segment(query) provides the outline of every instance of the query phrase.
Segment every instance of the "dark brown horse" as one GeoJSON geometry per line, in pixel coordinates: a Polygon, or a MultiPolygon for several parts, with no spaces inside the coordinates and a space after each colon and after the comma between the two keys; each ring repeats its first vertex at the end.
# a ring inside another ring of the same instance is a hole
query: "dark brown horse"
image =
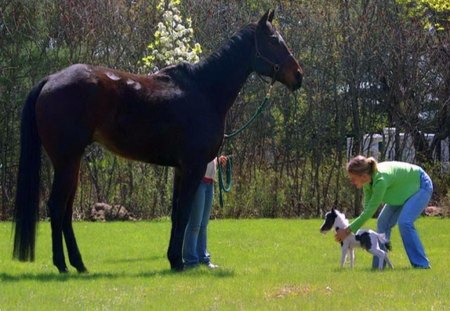
{"type": "Polygon", "coordinates": [[[292,90],[299,89],[302,81],[302,69],[287,47],[281,36],[272,26],[273,12],[268,11],[259,21],[243,28],[220,49],[198,64],[183,64],[168,67],[152,75],[143,76],[100,67],[78,64],[44,78],[30,93],[23,109],[21,125],[21,147],[15,217],[14,257],[22,261],[34,261],[36,225],[38,218],[41,144],[53,164],[54,178],[48,205],[51,219],[53,262],[61,273],[68,271],[63,252],[63,235],[67,247],[70,264],[80,272],[87,272],[78,248],[72,226],[72,207],[77,187],[80,163],[85,148],[93,142],[98,142],[113,152],[126,158],[175,168],[172,210],[172,225],[170,242],[167,254],[172,269],[183,270],[182,247],[185,228],[190,214],[192,197],[205,171],[207,163],[215,157],[223,141],[225,117],[250,73],[255,71],[282,83],[292,90]]]}

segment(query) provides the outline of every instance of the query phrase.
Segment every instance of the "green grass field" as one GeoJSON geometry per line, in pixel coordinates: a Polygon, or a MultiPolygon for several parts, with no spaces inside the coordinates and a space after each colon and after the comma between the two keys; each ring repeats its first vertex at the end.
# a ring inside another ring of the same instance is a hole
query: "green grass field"
{"type": "MultiPolygon", "coordinates": [[[[35,263],[21,263],[11,260],[12,245],[11,222],[0,223],[0,310],[287,310],[450,310],[450,219],[422,218],[416,223],[432,265],[432,270],[417,270],[411,268],[403,249],[397,227],[392,237],[393,251],[390,256],[396,270],[371,271],[371,256],[363,250],[357,250],[355,269],[339,269],[340,247],[333,239],[333,234],[322,235],[318,232],[322,220],[296,220],[274,219],[244,220],[212,220],[209,227],[209,248],[214,262],[222,268],[213,271],[203,267],[179,273],[171,272],[165,256],[169,236],[170,222],[166,220],[149,222],[105,223],[75,222],[75,229],[84,261],[91,273],[80,275],[72,268],[68,275],[60,275],[51,263],[50,223],[40,222],[35,263]]],[[[376,221],[372,220],[367,227],[374,227],[376,221]]]]}

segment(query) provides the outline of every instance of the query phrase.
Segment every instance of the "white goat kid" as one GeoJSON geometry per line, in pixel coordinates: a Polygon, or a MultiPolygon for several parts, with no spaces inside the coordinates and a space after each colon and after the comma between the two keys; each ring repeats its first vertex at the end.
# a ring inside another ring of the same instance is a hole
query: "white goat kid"
{"type": "MultiPolygon", "coordinates": [[[[360,229],[354,234],[352,233],[345,239],[341,242],[341,248],[342,252],[340,266],[343,267],[348,254],[350,257],[350,267],[353,268],[355,255],[354,254],[354,248],[359,247],[363,248],[378,258],[378,269],[382,270],[384,266],[384,261],[390,268],[394,268],[387,255],[387,252],[380,248],[380,244],[384,244],[388,250],[390,249],[390,245],[384,234],[375,232],[375,231],[368,229],[360,229]]],[[[331,211],[326,213],[325,220],[320,229],[321,233],[325,234],[333,228],[336,230],[348,227],[349,223],[344,214],[333,208],[331,211]]]]}

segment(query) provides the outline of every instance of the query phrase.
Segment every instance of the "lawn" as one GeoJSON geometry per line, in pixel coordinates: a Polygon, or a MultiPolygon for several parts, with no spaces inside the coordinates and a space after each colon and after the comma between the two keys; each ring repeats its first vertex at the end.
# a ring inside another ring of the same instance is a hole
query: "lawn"
{"type": "MultiPolygon", "coordinates": [[[[340,253],[339,245],[333,241],[333,234],[321,235],[319,231],[321,220],[258,219],[254,220],[212,220],[209,227],[209,247],[214,263],[221,265],[219,270],[209,270],[203,267],[178,273],[170,271],[168,262],[165,256],[170,230],[170,221],[96,223],[78,222],[74,225],[83,259],[90,273],[79,275],[72,267],[68,275],[60,275],[51,263],[50,224],[44,221],[39,224],[36,259],[35,263],[21,263],[11,260],[12,237],[11,232],[12,224],[8,222],[0,223],[0,310],[287,310],[450,310],[450,219],[422,218],[416,223],[432,265],[432,270],[421,270],[411,269],[401,243],[398,230],[394,229],[392,240],[394,251],[389,255],[396,269],[380,272],[370,270],[371,258],[364,250],[357,251],[355,269],[338,269],[340,253]]],[[[371,220],[368,226],[374,228],[375,221],[371,220]]]]}

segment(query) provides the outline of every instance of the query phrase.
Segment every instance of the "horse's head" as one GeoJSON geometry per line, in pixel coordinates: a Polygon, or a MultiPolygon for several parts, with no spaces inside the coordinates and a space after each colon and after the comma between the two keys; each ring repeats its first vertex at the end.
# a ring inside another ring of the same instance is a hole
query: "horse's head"
{"type": "Polygon", "coordinates": [[[303,71],[298,62],[294,57],[281,36],[272,24],[272,22],[274,15],[274,11],[267,11],[257,24],[255,35],[255,56],[253,60],[253,68],[258,73],[269,77],[284,84],[286,86],[293,91],[301,87],[303,74],[303,71]]]}
{"type": "Polygon", "coordinates": [[[345,216],[344,214],[333,208],[330,211],[325,214],[325,219],[320,229],[320,232],[324,234],[325,233],[329,231],[333,228],[338,229],[342,229],[348,226],[348,221],[345,216]]]}

